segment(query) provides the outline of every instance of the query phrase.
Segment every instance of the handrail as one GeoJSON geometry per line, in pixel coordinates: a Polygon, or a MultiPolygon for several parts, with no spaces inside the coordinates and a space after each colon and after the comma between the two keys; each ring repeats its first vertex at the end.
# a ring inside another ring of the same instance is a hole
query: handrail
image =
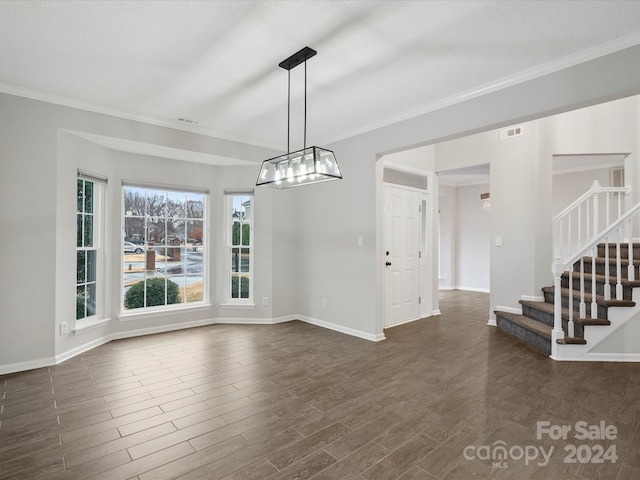
{"type": "Polygon", "coordinates": [[[584,256],[604,239],[612,233],[626,221],[640,210],[640,203],[638,203],[615,221],[608,227],[596,236],[585,246],[562,264],[564,269],[573,264],[574,264],[584,256]]]}
{"type": "Polygon", "coordinates": [[[604,243],[604,284],[602,289],[605,300],[611,300],[611,287],[615,284],[615,300],[623,300],[623,267],[626,268],[626,279],[633,281],[635,277],[633,234],[633,225],[632,218],[640,212],[639,202],[599,232],[594,232],[592,237],[572,255],[565,259],[556,256],[552,265],[552,272],[554,279],[554,323],[552,331],[552,356],[556,358],[558,351],[558,340],[565,338],[562,321],[562,275],[568,270],[568,312],[567,333],[570,337],[574,337],[574,301],[579,299],[579,318],[586,319],[585,272],[585,256],[591,251],[591,259],[590,263],[591,275],[590,283],[591,299],[590,308],[591,318],[596,319],[598,315],[596,258],[598,254],[598,246],[604,243]],[[574,295],[573,284],[573,277],[576,267],[579,278],[579,292],[574,295]],[[622,263],[622,244],[626,245],[628,257],[625,261],[626,265],[622,263]],[[610,246],[615,248],[615,252],[610,256],[610,246]],[[615,275],[611,275],[610,268],[615,268],[615,275]]]}
{"type": "Polygon", "coordinates": [[[585,241],[589,241],[592,237],[598,234],[600,229],[607,226],[611,221],[611,217],[617,218],[621,216],[625,209],[625,203],[622,196],[631,194],[631,187],[603,187],[596,179],[588,190],[558,214],[552,220],[552,226],[554,241],[554,256],[565,258],[573,255],[575,251],[581,249],[585,241]]]}
{"type": "Polygon", "coordinates": [[[552,220],[554,224],[577,208],[576,207],[595,194],[604,193],[623,193],[626,195],[630,194],[631,190],[630,186],[618,187],[602,187],[597,180],[594,180],[593,184],[585,193],[556,215],[552,220]]]}

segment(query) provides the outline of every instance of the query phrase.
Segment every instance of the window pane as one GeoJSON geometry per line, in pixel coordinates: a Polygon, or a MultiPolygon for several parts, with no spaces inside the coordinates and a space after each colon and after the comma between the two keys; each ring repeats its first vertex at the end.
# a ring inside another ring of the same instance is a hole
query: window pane
{"type": "Polygon", "coordinates": [[[166,245],[166,220],[162,217],[157,217],[147,216],[146,221],[147,236],[147,240],[150,244],[155,245],[166,245]]]}
{"type": "Polygon", "coordinates": [[[167,192],[167,209],[168,217],[184,218],[185,214],[186,194],[181,192],[167,192]]]}
{"type": "Polygon", "coordinates": [[[242,223],[241,234],[241,245],[245,246],[250,245],[250,225],[246,223],[244,223],[243,225],[242,223]]]}
{"type": "Polygon", "coordinates": [[[166,217],[166,192],[158,190],[147,190],[146,201],[146,215],[154,217],[159,217],[163,218],[166,217]]]}
{"type": "Polygon", "coordinates": [[[76,301],[76,320],[85,318],[86,299],[85,292],[85,285],[80,285],[82,286],[77,286],[76,301]]]}
{"type": "Polygon", "coordinates": [[[203,292],[204,280],[202,275],[189,275],[189,273],[186,277],[185,290],[186,288],[186,302],[194,302],[203,301],[204,297],[203,292]]]}
{"type": "Polygon", "coordinates": [[[84,198],[84,181],[78,178],[77,183],[77,212],[83,212],[84,198]]]}
{"type": "Polygon", "coordinates": [[[187,218],[194,218],[198,219],[203,218],[204,212],[204,194],[188,193],[187,196],[187,218]]]}
{"type": "Polygon", "coordinates": [[[96,283],[89,283],[86,288],[86,315],[87,317],[91,316],[96,315],[96,283]]]}
{"type": "Polygon", "coordinates": [[[204,225],[203,220],[189,220],[187,224],[187,242],[191,245],[203,245],[203,227],[204,225]]]}
{"type": "Polygon", "coordinates": [[[234,274],[240,271],[240,264],[241,260],[240,253],[240,249],[238,248],[232,248],[231,251],[231,270],[234,274]]]}
{"type": "Polygon", "coordinates": [[[96,280],[97,251],[93,250],[86,251],[86,282],[95,282],[96,280]]]}
{"type": "Polygon", "coordinates": [[[145,223],[144,218],[136,217],[125,217],[124,222],[124,229],[125,241],[130,242],[137,245],[143,245],[146,240],[144,233],[145,233],[145,223]]]}
{"type": "Polygon", "coordinates": [[[124,212],[125,216],[145,216],[145,192],[143,188],[131,187],[124,187],[124,212]]]}
{"type": "Polygon", "coordinates": [[[244,248],[240,249],[240,271],[246,273],[250,272],[250,258],[249,249],[247,248],[244,248]]]}
{"type": "Polygon", "coordinates": [[[84,215],[84,247],[93,247],[93,215],[84,215]]]}
{"type": "Polygon", "coordinates": [[[247,276],[241,276],[240,279],[240,298],[244,299],[249,298],[249,277],[247,276]]]}
{"type": "Polygon", "coordinates": [[[86,282],[86,263],[85,265],[86,252],[83,250],[79,250],[77,253],[77,284],[82,284],[86,282]]]}
{"type": "Polygon", "coordinates": [[[83,245],[83,219],[84,215],[80,214],[77,214],[77,229],[76,227],[77,235],[77,242],[76,246],[78,247],[82,247],[83,245]]]}
{"type": "Polygon", "coordinates": [[[147,279],[146,284],[146,307],[153,306],[165,305],[166,293],[166,279],[161,277],[155,278],[147,279]]]}
{"type": "Polygon", "coordinates": [[[231,298],[235,299],[239,298],[239,275],[237,274],[232,274],[231,279],[231,298]]]}
{"type": "Polygon", "coordinates": [[[85,180],[84,191],[84,213],[93,213],[93,183],[85,180]]]}

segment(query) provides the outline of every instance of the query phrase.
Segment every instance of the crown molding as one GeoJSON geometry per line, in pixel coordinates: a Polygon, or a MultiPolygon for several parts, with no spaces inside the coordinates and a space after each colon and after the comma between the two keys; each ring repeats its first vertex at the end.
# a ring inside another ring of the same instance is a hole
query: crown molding
{"type": "Polygon", "coordinates": [[[169,128],[202,135],[280,151],[281,147],[251,138],[218,131],[198,125],[180,123],[178,120],[169,120],[150,116],[126,110],[55,94],[6,83],[0,82],[0,93],[12,95],[62,106],[139,122],[161,127],[169,128]]]}
{"type": "Polygon", "coordinates": [[[342,135],[320,142],[328,145],[381,128],[458,104],[547,75],[632,47],[640,45],[640,31],[629,34],[541,65],[507,76],[474,89],[433,102],[385,119],[377,122],[373,122],[359,129],[353,130],[342,135]]]}

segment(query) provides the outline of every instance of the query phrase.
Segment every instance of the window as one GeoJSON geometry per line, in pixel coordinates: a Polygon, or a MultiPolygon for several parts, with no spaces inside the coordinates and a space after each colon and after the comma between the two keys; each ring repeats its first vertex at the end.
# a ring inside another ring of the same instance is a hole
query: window
{"type": "Polygon", "coordinates": [[[252,279],[252,211],[253,195],[248,193],[227,194],[228,230],[229,273],[228,278],[229,298],[231,302],[250,303],[252,298],[252,291],[251,287],[252,279]]]}
{"type": "Polygon", "coordinates": [[[123,252],[123,306],[126,310],[153,307],[164,307],[197,303],[205,300],[205,269],[206,239],[205,210],[208,195],[204,192],[181,191],[125,184],[123,188],[124,223],[123,252]]]}
{"type": "Polygon", "coordinates": [[[97,315],[97,290],[96,286],[98,254],[98,232],[96,226],[97,208],[96,210],[97,186],[94,182],[81,178],[77,178],[77,232],[76,255],[76,269],[77,273],[76,286],[76,320],[80,320],[97,315]]]}

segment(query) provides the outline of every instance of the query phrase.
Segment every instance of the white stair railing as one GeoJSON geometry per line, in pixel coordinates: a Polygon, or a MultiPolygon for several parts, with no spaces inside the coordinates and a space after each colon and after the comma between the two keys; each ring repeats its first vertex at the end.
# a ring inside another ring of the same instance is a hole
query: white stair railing
{"type": "Polygon", "coordinates": [[[603,295],[606,300],[611,300],[611,266],[615,263],[615,300],[623,300],[623,268],[622,247],[625,243],[628,251],[623,263],[627,263],[624,277],[631,281],[636,280],[633,238],[633,225],[640,223],[640,202],[615,220],[602,231],[593,235],[590,240],[573,254],[564,259],[557,255],[551,268],[554,279],[554,324],[552,332],[552,357],[557,357],[558,341],[565,338],[562,322],[562,276],[564,272],[568,272],[568,324],[567,333],[569,337],[574,337],[575,318],[574,303],[577,298],[579,306],[578,313],[580,319],[586,319],[586,299],[585,286],[588,282],[586,277],[585,266],[587,258],[590,257],[591,287],[590,318],[598,318],[597,291],[597,267],[599,262],[604,262],[603,295]],[[576,268],[580,287],[578,293],[574,292],[573,285],[576,268]],[[604,258],[598,261],[598,246],[604,249],[604,258]],[[610,247],[615,246],[615,258],[611,259],[610,247]]]}
{"type": "Polygon", "coordinates": [[[593,237],[621,216],[625,210],[625,204],[623,197],[630,194],[631,190],[629,186],[621,187],[602,187],[596,179],[587,192],[586,192],[553,218],[554,250],[554,257],[567,258],[571,256],[593,237]]]}

